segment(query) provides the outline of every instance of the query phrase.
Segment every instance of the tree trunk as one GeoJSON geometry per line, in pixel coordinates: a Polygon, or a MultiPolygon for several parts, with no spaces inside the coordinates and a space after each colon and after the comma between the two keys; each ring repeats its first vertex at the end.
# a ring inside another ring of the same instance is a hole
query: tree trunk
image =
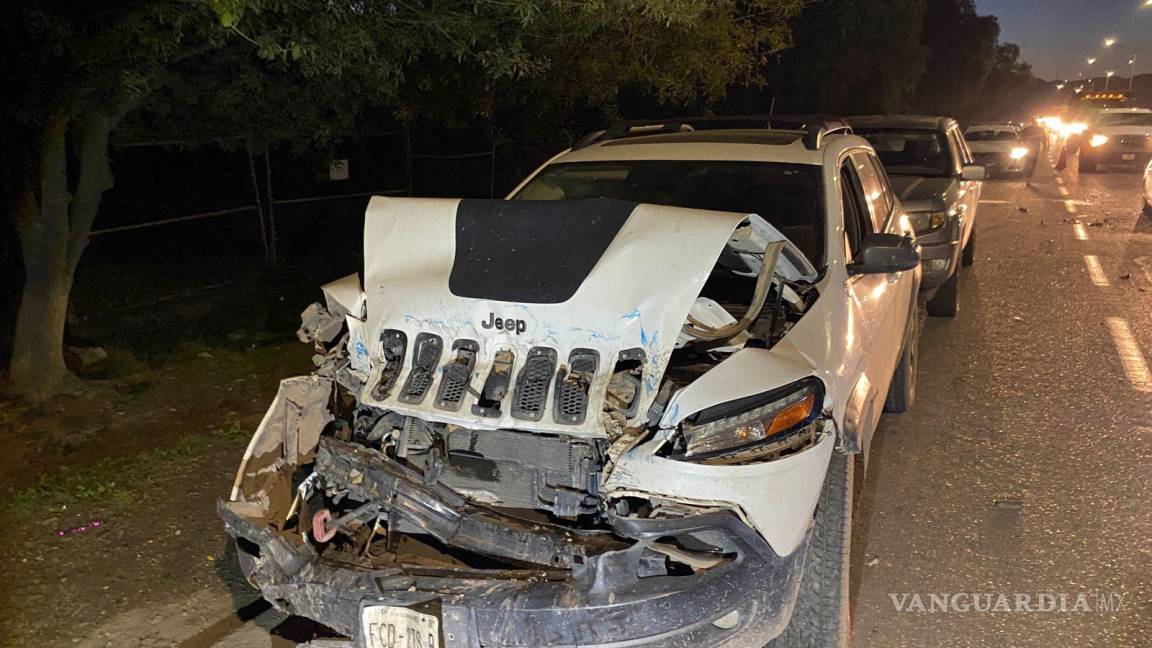
{"type": "Polygon", "coordinates": [[[47,121],[42,136],[38,201],[35,191],[28,187],[17,207],[16,219],[26,270],[25,286],[16,324],[10,374],[10,387],[15,394],[31,402],[38,402],[55,395],[70,376],[63,359],[63,339],[70,292],[76,267],[84,248],[103,193],[113,184],[108,159],[108,137],[113,121],[101,113],[93,113],[78,122],[75,128],[78,179],[74,198],[69,191],[67,172],[67,144],[70,119],[66,109],[62,107],[47,121]]]}

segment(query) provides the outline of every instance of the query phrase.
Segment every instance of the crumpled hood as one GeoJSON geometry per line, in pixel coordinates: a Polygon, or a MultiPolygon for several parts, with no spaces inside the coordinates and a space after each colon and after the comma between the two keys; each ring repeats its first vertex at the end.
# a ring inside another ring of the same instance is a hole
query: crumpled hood
{"type": "Polygon", "coordinates": [[[955,179],[947,177],[943,178],[925,177],[905,175],[891,175],[890,181],[893,188],[906,210],[913,212],[945,208],[949,202],[949,193],[956,190],[955,179]]]}
{"type": "Polygon", "coordinates": [[[366,212],[364,245],[367,315],[363,334],[371,372],[361,395],[361,401],[424,419],[477,428],[518,428],[586,436],[604,436],[600,415],[614,365],[621,351],[642,349],[644,373],[634,421],[645,417],[686,316],[731,234],[747,215],[631,203],[617,200],[525,201],[388,198],[373,197],[366,212]],[[573,349],[590,349],[599,355],[599,366],[588,390],[587,415],[579,424],[554,419],[555,374],[550,383],[544,411],[538,422],[512,416],[517,389],[516,379],[532,349],[554,349],[558,369],[564,369],[573,349]],[[478,346],[469,389],[459,409],[450,412],[435,405],[444,365],[454,357],[453,344],[460,340],[471,340],[478,346]],[[431,386],[419,403],[398,400],[412,370],[414,341],[421,333],[440,336],[442,343],[431,386]],[[500,350],[514,353],[511,385],[496,417],[473,413],[472,408],[500,350]],[[385,331],[401,331],[406,337],[407,354],[389,392],[382,397],[372,395],[386,365],[381,337],[385,331]]]}

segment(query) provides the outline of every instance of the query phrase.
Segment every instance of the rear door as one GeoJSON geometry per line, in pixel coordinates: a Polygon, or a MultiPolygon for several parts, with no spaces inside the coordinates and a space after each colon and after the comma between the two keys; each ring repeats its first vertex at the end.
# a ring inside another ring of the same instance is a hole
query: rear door
{"type": "Polygon", "coordinates": [[[948,130],[948,137],[950,144],[955,150],[959,167],[957,171],[957,182],[959,183],[957,207],[960,218],[961,228],[961,244],[967,245],[973,229],[983,182],[963,179],[959,174],[965,165],[973,164],[974,160],[963,136],[958,127],[954,126],[948,130]]]}

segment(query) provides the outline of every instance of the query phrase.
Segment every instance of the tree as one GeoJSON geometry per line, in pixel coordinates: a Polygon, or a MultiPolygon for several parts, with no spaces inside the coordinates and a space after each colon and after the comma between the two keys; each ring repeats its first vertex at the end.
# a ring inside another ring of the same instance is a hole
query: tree
{"type": "Polygon", "coordinates": [[[926,60],[926,50],[921,43],[924,0],[845,0],[841,2],[813,2],[792,23],[795,45],[781,54],[777,65],[768,73],[778,112],[826,112],[844,114],[903,111],[909,107],[926,60]]]}
{"type": "Polygon", "coordinates": [[[3,177],[11,197],[6,207],[17,232],[24,261],[25,285],[16,325],[9,379],[16,393],[35,401],[53,394],[69,376],[63,360],[62,341],[72,280],[102,197],[113,181],[108,158],[109,137],[113,129],[150,89],[163,65],[213,43],[211,33],[205,29],[208,12],[194,3],[129,0],[108,4],[72,0],[5,3],[0,12],[4,97],[0,116],[9,163],[3,177]]]}
{"type": "Polygon", "coordinates": [[[998,46],[999,26],[995,16],[977,16],[973,0],[928,0],[923,33],[923,43],[929,53],[927,65],[917,91],[916,106],[924,113],[949,115],[963,120],[969,118],[979,103],[983,86],[993,66],[998,46]]]}
{"type": "Polygon", "coordinates": [[[498,104],[524,109],[535,101],[551,119],[579,104],[606,104],[624,84],[639,83],[666,99],[721,92],[730,81],[751,74],[762,57],[787,43],[786,19],[798,10],[803,0],[349,0],[319,3],[307,0],[121,0],[113,4],[65,0],[29,0],[6,3],[0,11],[5,93],[0,105],[4,144],[11,144],[4,181],[15,197],[6,207],[19,235],[26,276],[8,381],[14,392],[34,402],[55,394],[70,376],[63,362],[62,341],[72,280],[104,193],[112,184],[108,141],[126,119],[133,128],[203,136],[242,135],[266,141],[310,139],[321,141],[346,128],[369,107],[383,107],[400,116],[450,120],[441,96],[468,98],[457,103],[478,114],[491,115],[498,104]]]}

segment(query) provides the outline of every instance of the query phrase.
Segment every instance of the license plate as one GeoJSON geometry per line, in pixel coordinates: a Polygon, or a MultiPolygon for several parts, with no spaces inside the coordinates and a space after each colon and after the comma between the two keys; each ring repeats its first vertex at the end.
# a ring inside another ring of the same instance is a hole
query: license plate
{"type": "Polygon", "coordinates": [[[1130,161],[1135,160],[1135,154],[1121,154],[1121,159],[1125,161],[1130,161]]]}
{"type": "Polygon", "coordinates": [[[387,606],[367,606],[362,609],[361,624],[361,635],[365,648],[440,648],[440,640],[439,619],[435,616],[418,612],[407,608],[387,606]]]}

